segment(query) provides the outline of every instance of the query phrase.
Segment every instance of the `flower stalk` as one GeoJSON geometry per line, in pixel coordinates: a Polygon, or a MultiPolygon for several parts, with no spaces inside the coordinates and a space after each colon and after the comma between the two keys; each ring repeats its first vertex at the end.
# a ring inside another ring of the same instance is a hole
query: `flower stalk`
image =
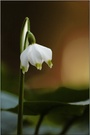
{"type": "Polygon", "coordinates": [[[24,76],[25,76],[22,72],[22,70],[20,70],[20,84],[19,97],[19,102],[18,115],[18,122],[17,131],[17,135],[22,135],[23,123],[23,106],[24,92],[24,76]]]}
{"type": "MultiPolygon", "coordinates": [[[[19,99],[18,114],[18,120],[17,131],[17,135],[22,135],[23,123],[23,107],[24,93],[24,78],[25,76],[22,71],[24,70],[20,69],[20,80],[19,95],[19,99]]],[[[29,44],[27,39],[26,38],[26,34],[28,30],[29,32],[30,28],[30,21],[28,17],[26,17],[24,21],[21,29],[20,38],[20,55],[24,50],[26,46],[27,48],[28,44],[29,44]]],[[[20,64],[21,66],[21,61],[20,64]]]]}
{"type": "Polygon", "coordinates": [[[39,134],[39,130],[43,120],[45,115],[43,114],[41,114],[38,122],[36,126],[36,127],[34,135],[38,135],[39,134]]]}

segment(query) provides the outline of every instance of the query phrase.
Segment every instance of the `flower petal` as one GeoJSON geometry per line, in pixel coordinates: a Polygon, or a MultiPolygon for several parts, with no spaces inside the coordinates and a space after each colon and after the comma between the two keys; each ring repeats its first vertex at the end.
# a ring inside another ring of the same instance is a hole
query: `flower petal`
{"type": "Polygon", "coordinates": [[[42,64],[43,62],[42,56],[41,55],[38,51],[36,47],[36,46],[33,45],[35,44],[31,45],[30,44],[30,48],[28,52],[28,61],[32,64],[30,65],[36,66],[36,64],[42,64]]]}
{"type": "Polygon", "coordinates": [[[37,48],[38,51],[41,55],[43,60],[46,62],[49,60],[52,60],[52,50],[50,48],[46,47],[43,46],[38,44],[34,44],[35,48],[37,48]]]}
{"type": "Polygon", "coordinates": [[[23,73],[28,71],[29,65],[27,56],[30,46],[29,46],[21,53],[20,57],[21,63],[21,67],[20,67],[23,71],[23,73]]]}
{"type": "Polygon", "coordinates": [[[52,59],[52,50],[51,49],[38,44],[34,44],[33,43],[34,47],[41,56],[43,61],[45,61],[48,65],[51,69],[53,65],[51,61],[52,59]]]}

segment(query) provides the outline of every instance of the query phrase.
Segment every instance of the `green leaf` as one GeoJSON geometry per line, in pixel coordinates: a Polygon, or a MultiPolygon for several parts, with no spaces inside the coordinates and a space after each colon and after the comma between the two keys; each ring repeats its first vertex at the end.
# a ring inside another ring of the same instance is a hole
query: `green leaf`
{"type": "MultiPolygon", "coordinates": [[[[42,96],[42,94],[37,96],[32,94],[30,95],[31,99],[31,101],[25,101],[24,104],[24,115],[33,115],[46,114],[50,112],[50,111],[55,112],[55,111],[60,113],[58,114],[67,115],[82,115],[88,103],[87,100],[86,100],[82,102],[69,102],[69,100],[71,99],[66,98],[67,99],[66,101],[61,98],[61,94],[59,93],[58,95],[58,92],[62,92],[60,90],[55,93],[51,93],[51,96],[49,92],[48,96],[46,96],[46,94],[42,96]],[[66,102],[67,100],[68,102],[66,102]]],[[[18,113],[18,105],[15,106],[14,103],[13,106],[8,106],[12,103],[13,103],[15,97],[14,95],[11,95],[8,93],[3,92],[2,97],[3,104],[2,109],[5,109],[12,112],[18,113]],[[7,104],[5,108],[5,106],[6,102],[7,104]],[[5,97],[7,98],[4,98],[5,97]]],[[[65,97],[63,98],[65,99],[65,97]]],[[[85,93],[84,94],[85,96],[85,93]]]]}
{"type": "Polygon", "coordinates": [[[18,97],[13,94],[10,93],[5,91],[1,91],[0,94],[1,94],[0,98],[1,102],[1,108],[3,109],[7,109],[11,108],[16,107],[16,106],[18,103],[18,97]]]}
{"type": "Polygon", "coordinates": [[[34,100],[40,101],[44,100],[45,101],[57,101],[65,103],[72,102],[76,102],[83,101],[89,99],[89,92],[88,88],[87,90],[78,90],[78,91],[62,87],[61,89],[61,87],[56,90],[52,92],[45,93],[45,92],[43,93],[42,91],[46,91],[42,89],[38,90],[40,89],[26,90],[25,91],[25,99],[31,101],[36,101],[34,100]]]}
{"type": "Polygon", "coordinates": [[[55,102],[51,101],[53,102],[47,101],[40,101],[36,102],[38,101],[35,101],[31,102],[24,102],[24,114],[27,115],[32,115],[45,114],[49,113],[51,111],[56,110],[60,112],[59,115],[60,113],[63,114],[68,114],[77,115],[81,115],[85,109],[85,107],[81,105],[79,106],[72,105],[60,103],[61,102],[55,102]],[[29,108],[29,112],[28,110],[29,108]]]}
{"type": "MultiPolygon", "coordinates": [[[[74,116],[78,117],[82,117],[85,111],[88,107],[88,103],[90,102],[86,102],[89,100],[86,100],[82,102],[75,102],[71,103],[73,102],[67,103],[67,102],[65,103],[60,101],[56,101],[56,99],[51,101],[47,100],[42,100],[38,101],[40,100],[26,101],[24,103],[24,115],[30,116],[30,120],[31,119],[30,121],[34,121],[31,117],[34,117],[42,114],[46,116],[46,119],[48,119],[49,125],[51,123],[55,125],[59,124],[59,125],[63,126],[66,122],[67,121],[74,116]]],[[[1,97],[2,97],[2,104],[3,102],[1,110],[4,111],[9,111],[17,114],[18,112],[18,105],[16,105],[17,101],[18,101],[16,97],[15,99],[16,95],[15,97],[14,95],[7,92],[3,92],[2,90],[2,94],[3,93],[1,97]]],[[[31,96],[32,98],[32,95],[31,96]]]]}
{"type": "MultiPolygon", "coordinates": [[[[81,105],[74,105],[66,104],[58,102],[55,102],[51,101],[53,102],[47,101],[31,101],[29,102],[24,102],[24,115],[36,115],[43,114],[47,114],[51,111],[55,111],[60,113],[58,114],[71,115],[78,115],[78,116],[83,114],[84,110],[85,110],[85,106],[81,105]]],[[[5,109],[8,111],[15,112],[13,113],[18,113],[18,106],[14,107],[16,108],[5,109]]]]}

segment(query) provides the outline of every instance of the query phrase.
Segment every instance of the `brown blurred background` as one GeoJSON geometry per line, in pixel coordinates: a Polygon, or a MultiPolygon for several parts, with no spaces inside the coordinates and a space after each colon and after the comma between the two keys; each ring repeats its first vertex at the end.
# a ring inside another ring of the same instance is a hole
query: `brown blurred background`
{"type": "Polygon", "coordinates": [[[37,43],[51,48],[53,51],[53,63],[54,65],[52,69],[49,69],[47,65],[43,63],[43,70],[39,71],[34,67],[30,65],[30,68],[28,73],[26,73],[26,87],[29,88],[54,87],[64,86],[69,87],[75,87],[80,86],[78,87],[79,89],[82,85],[88,87],[89,64],[89,50],[88,46],[89,22],[89,2],[87,1],[65,2],[57,1],[59,2],[52,2],[42,1],[32,2],[28,1],[24,2],[25,1],[19,2],[21,1],[9,2],[4,2],[4,0],[1,4],[1,34],[2,34],[1,38],[2,48],[1,46],[2,57],[2,61],[9,69],[14,75],[15,76],[19,76],[19,61],[20,35],[20,31],[23,21],[25,17],[29,17],[31,26],[31,30],[35,36],[36,38],[37,43]]]}

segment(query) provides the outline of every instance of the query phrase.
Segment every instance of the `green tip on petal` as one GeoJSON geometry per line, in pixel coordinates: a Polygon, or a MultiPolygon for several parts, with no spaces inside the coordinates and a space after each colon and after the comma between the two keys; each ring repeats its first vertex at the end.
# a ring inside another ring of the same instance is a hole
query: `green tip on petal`
{"type": "Polygon", "coordinates": [[[49,61],[47,63],[50,68],[52,68],[53,64],[51,60],[47,60],[49,61]]]}
{"type": "Polygon", "coordinates": [[[28,70],[28,68],[21,66],[19,67],[22,69],[22,73],[25,74],[25,72],[29,71],[28,70]]]}
{"type": "Polygon", "coordinates": [[[41,70],[42,68],[42,64],[40,63],[36,63],[36,65],[35,65],[38,70],[41,70]]]}

